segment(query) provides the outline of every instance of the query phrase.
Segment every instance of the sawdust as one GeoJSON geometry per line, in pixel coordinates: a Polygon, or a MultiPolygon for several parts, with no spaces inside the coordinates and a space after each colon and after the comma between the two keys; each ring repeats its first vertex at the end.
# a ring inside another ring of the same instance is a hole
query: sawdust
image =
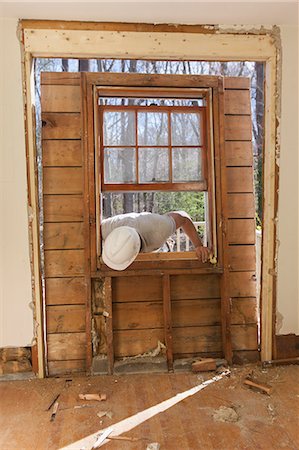
{"type": "Polygon", "coordinates": [[[222,406],[217,410],[215,411],[213,415],[213,419],[218,422],[236,422],[239,420],[239,416],[236,411],[236,410],[230,407],[222,406]]]}

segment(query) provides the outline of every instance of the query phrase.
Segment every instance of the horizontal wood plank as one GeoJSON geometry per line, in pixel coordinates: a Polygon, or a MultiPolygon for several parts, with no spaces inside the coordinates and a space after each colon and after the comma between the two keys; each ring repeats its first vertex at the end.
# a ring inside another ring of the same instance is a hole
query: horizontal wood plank
{"type": "Polygon", "coordinates": [[[43,113],[52,112],[81,112],[81,90],[80,86],[72,85],[43,85],[41,91],[41,106],[43,113]]]}
{"type": "Polygon", "coordinates": [[[76,360],[54,361],[49,361],[48,364],[48,372],[49,376],[64,375],[68,374],[85,372],[86,370],[86,361],[87,360],[84,359],[80,360],[76,360]]]}
{"type": "Polygon", "coordinates": [[[46,319],[47,333],[81,332],[85,331],[85,305],[62,305],[56,306],[47,306],[46,313],[46,319]]]}
{"type": "Polygon", "coordinates": [[[164,331],[161,327],[161,329],[137,330],[116,331],[113,333],[114,345],[114,349],[115,357],[137,356],[154,350],[157,348],[159,341],[164,343],[164,331]]]}
{"type": "Polygon", "coordinates": [[[227,89],[250,89],[250,78],[244,77],[224,77],[224,88],[227,89]]]}
{"type": "Polygon", "coordinates": [[[258,330],[256,324],[250,324],[248,325],[232,325],[231,328],[232,344],[233,350],[258,350],[258,330]]]}
{"type": "Polygon", "coordinates": [[[220,308],[220,299],[199,299],[195,300],[180,300],[172,301],[171,307],[172,317],[172,321],[173,327],[183,327],[198,326],[215,325],[219,325],[221,321],[220,308]]]}
{"type": "Polygon", "coordinates": [[[225,140],[230,141],[252,141],[252,128],[251,117],[250,115],[246,116],[236,115],[235,116],[231,115],[226,115],[224,119],[224,128],[225,140]]]}
{"type": "Polygon", "coordinates": [[[244,364],[258,362],[260,359],[260,352],[257,350],[252,350],[244,351],[240,350],[235,350],[233,353],[233,363],[235,364],[242,365],[244,364]]]}
{"type": "Polygon", "coordinates": [[[62,72],[58,73],[54,72],[41,72],[41,85],[75,85],[80,86],[80,73],[78,72],[62,72]]]}
{"type": "Polygon", "coordinates": [[[162,302],[127,302],[125,303],[114,303],[113,308],[113,329],[116,330],[136,329],[159,328],[163,328],[163,307],[162,302]]]}
{"type": "Polygon", "coordinates": [[[253,158],[252,143],[245,141],[230,141],[225,143],[225,158],[226,166],[252,166],[253,162],[253,158]]]}
{"type": "Polygon", "coordinates": [[[81,139],[81,113],[42,113],[42,139],[81,139]]]}
{"type": "Polygon", "coordinates": [[[45,277],[60,277],[77,276],[84,275],[85,259],[84,254],[84,250],[45,250],[45,277]]]}
{"type": "Polygon", "coordinates": [[[232,245],[234,246],[229,246],[228,251],[228,257],[229,267],[231,271],[254,271],[256,268],[256,258],[255,245],[232,245]]]}
{"type": "Polygon", "coordinates": [[[230,297],[256,297],[256,276],[255,272],[230,272],[230,297]]]}
{"type": "Polygon", "coordinates": [[[44,222],[70,222],[83,221],[83,217],[84,206],[83,199],[82,195],[44,195],[43,202],[44,222]]]}
{"type": "Polygon", "coordinates": [[[228,218],[255,218],[255,210],[254,193],[233,193],[227,195],[228,218]]]}
{"type": "Polygon", "coordinates": [[[187,299],[198,299],[219,298],[220,296],[219,279],[219,275],[183,275],[171,276],[170,284],[171,298],[172,300],[187,299]]]}
{"type": "Polygon", "coordinates": [[[85,304],[86,300],[87,290],[85,279],[82,277],[69,277],[67,278],[46,278],[45,282],[46,302],[47,305],[52,305],[85,304]]]}
{"type": "Polygon", "coordinates": [[[250,90],[226,90],[224,93],[224,113],[226,114],[249,115],[251,112],[250,94],[250,90]]]}
{"type": "Polygon", "coordinates": [[[228,244],[255,244],[255,232],[256,234],[255,219],[228,219],[228,244]]]}
{"type": "Polygon", "coordinates": [[[231,323],[234,324],[257,324],[257,298],[253,297],[243,298],[232,298],[231,323]]]}
{"type": "Polygon", "coordinates": [[[227,187],[227,193],[252,193],[254,189],[253,182],[253,167],[226,167],[227,187]]]}
{"type": "Polygon", "coordinates": [[[84,248],[84,222],[79,222],[75,223],[44,223],[44,250],[53,249],[80,249],[84,248]]]}
{"type": "Polygon", "coordinates": [[[48,167],[44,168],[43,177],[43,188],[44,194],[81,194],[83,191],[83,172],[82,168],[77,167],[67,168],[60,168],[48,167]]]}
{"type": "Polygon", "coordinates": [[[162,301],[162,278],[158,276],[140,276],[138,277],[117,277],[112,280],[112,292],[113,302],[128,302],[145,301],[162,301]]]}
{"type": "Polygon", "coordinates": [[[44,167],[75,166],[82,166],[82,155],[81,140],[43,140],[42,145],[42,162],[44,167]]]}
{"type": "Polygon", "coordinates": [[[80,360],[85,359],[86,353],[86,337],[85,333],[59,333],[55,334],[49,334],[47,338],[48,348],[48,361],[71,360],[80,360]]]}
{"type": "Polygon", "coordinates": [[[222,347],[221,338],[221,326],[204,326],[202,327],[195,327],[173,328],[173,350],[175,354],[183,354],[187,353],[192,354],[208,352],[217,352],[221,351],[222,347]]]}

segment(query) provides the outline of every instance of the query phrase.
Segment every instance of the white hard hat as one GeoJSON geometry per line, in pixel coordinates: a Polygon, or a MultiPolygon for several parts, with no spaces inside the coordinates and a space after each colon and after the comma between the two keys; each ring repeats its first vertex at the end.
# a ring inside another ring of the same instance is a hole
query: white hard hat
{"type": "Polygon", "coordinates": [[[103,260],[106,265],[115,270],[124,270],[134,261],[140,250],[141,244],[140,237],[138,233],[134,228],[127,226],[120,226],[122,227],[115,228],[107,237],[104,242],[103,250],[102,255],[103,260]]]}

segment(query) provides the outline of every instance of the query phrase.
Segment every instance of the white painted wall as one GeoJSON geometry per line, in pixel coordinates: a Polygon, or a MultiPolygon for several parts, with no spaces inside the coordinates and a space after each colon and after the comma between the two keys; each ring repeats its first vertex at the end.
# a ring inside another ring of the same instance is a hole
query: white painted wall
{"type": "MultiPolygon", "coordinates": [[[[0,218],[0,243],[1,247],[0,266],[0,347],[29,345],[33,336],[33,319],[29,304],[31,300],[31,282],[29,261],[26,180],[23,110],[21,84],[21,68],[19,44],[16,35],[17,20],[13,18],[0,18],[0,51],[1,55],[0,114],[0,218]]],[[[298,273],[298,109],[296,90],[298,95],[298,48],[296,48],[298,28],[294,26],[282,26],[283,62],[283,91],[281,133],[282,140],[280,170],[279,234],[280,241],[278,265],[278,308],[283,316],[283,325],[279,333],[293,332],[299,334],[298,273]]],[[[147,21],[142,16],[139,21],[147,21]]]]}
{"type": "Polygon", "coordinates": [[[277,307],[279,314],[277,325],[278,334],[299,333],[298,268],[298,206],[299,202],[298,193],[298,150],[299,146],[298,139],[298,26],[283,26],[281,29],[283,66],[282,71],[282,97],[281,140],[280,168],[279,203],[278,225],[280,242],[278,256],[278,286],[277,307]]]}
{"type": "Polygon", "coordinates": [[[0,19],[0,50],[1,54],[0,115],[0,130],[1,135],[0,150],[0,249],[0,347],[11,346],[24,346],[30,344],[33,336],[33,326],[32,311],[29,306],[32,297],[28,242],[27,197],[24,124],[23,114],[20,49],[16,34],[17,19],[0,19]]]}

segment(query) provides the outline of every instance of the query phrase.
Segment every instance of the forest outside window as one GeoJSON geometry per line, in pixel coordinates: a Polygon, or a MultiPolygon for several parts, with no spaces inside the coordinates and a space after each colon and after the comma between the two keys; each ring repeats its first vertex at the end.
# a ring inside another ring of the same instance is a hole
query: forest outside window
{"type": "MultiPolygon", "coordinates": [[[[207,137],[208,130],[206,98],[202,94],[192,95],[181,91],[173,92],[157,90],[150,96],[148,91],[143,94],[140,88],[135,95],[132,89],[128,92],[124,91],[114,96],[100,92],[98,101],[99,109],[98,120],[99,140],[99,216],[103,219],[119,214],[144,211],[162,214],[175,210],[184,210],[190,215],[205,245],[211,245],[209,195],[213,163],[207,137]]],[[[160,250],[159,258],[182,258],[191,257],[192,244],[181,230],[177,231],[160,250]]],[[[143,254],[137,258],[148,259],[143,254]]]]}

